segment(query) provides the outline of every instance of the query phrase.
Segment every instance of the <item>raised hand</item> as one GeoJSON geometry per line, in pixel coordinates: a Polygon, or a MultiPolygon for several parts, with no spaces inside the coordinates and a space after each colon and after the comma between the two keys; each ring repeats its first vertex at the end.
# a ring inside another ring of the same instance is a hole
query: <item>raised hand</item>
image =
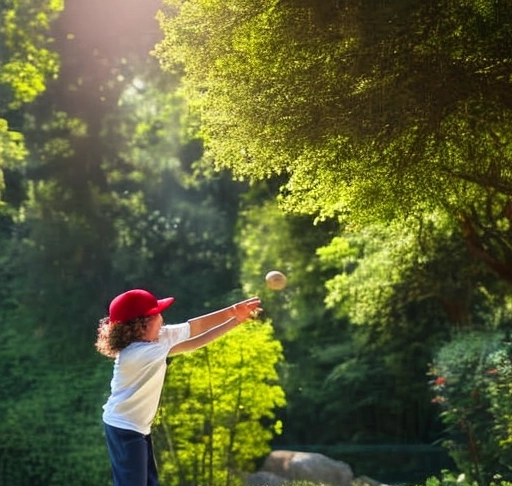
{"type": "Polygon", "coordinates": [[[249,319],[256,319],[263,310],[261,307],[261,302],[260,298],[256,297],[252,297],[252,298],[239,302],[231,306],[232,310],[233,308],[234,316],[238,322],[243,322],[249,319]]]}

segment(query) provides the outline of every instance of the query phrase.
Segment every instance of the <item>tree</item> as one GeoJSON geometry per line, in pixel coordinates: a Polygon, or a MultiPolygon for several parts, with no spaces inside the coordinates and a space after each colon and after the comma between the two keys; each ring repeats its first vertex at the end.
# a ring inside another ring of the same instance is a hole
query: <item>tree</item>
{"type": "MultiPolygon", "coordinates": [[[[337,226],[327,223],[319,225],[312,232],[310,216],[284,215],[275,201],[269,200],[274,190],[266,183],[256,184],[246,196],[244,211],[240,215],[237,241],[240,254],[241,278],[247,295],[261,295],[266,313],[272,320],[276,335],[283,345],[285,361],[279,367],[280,379],[288,399],[286,408],[278,412],[283,421],[283,434],[274,441],[279,446],[323,443],[334,432],[339,435],[339,421],[333,428],[331,421],[327,426],[327,415],[323,416],[323,409],[333,396],[326,393],[325,380],[329,368],[338,364],[336,353],[325,353],[325,347],[345,340],[347,323],[342,319],[334,319],[332,313],[322,304],[325,297],[324,279],[332,277],[331,271],[324,272],[315,251],[319,247],[328,243],[337,226]],[[267,272],[274,269],[282,270],[288,276],[288,286],[283,290],[278,292],[266,289],[264,277],[267,272]]],[[[341,414],[337,412],[329,417],[336,423],[341,414]]]]}
{"type": "Polygon", "coordinates": [[[282,213],[275,202],[267,201],[259,206],[251,205],[244,212],[240,221],[239,247],[242,254],[242,277],[247,292],[262,295],[268,315],[272,317],[277,336],[283,343],[286,362],[279,369],[288,399],[287,407],[281,414],[284,424],[283,435],[275,440],[279,444],[334,444],[341,441],[374,442],[432,442],[442,433],[442,426],[430,401],[430,394],[425,377],[434,354],[439,347],[449,340],[455,330],[507,328],[507,315],[502,312],[506,302],[507,288],[490,273],[488,268],[465,248],[460,234],[451,227],[449,218],[440,213],[401,223],[368,226],[360,231],[322,223],[311,229],[311,219],[282,213]],[[289,275],[289,285],[283,292],[274,292],[264,288],[263,274],[271,268],[283,269],[289,275]]]}
{"type": "Polygon", "coordinates": [[[273,331],[270,323],[257,322],[240,328],[203,349],[173,358],[166,380],[162,399],[163,403],[156,435],[162,480],[172,485],[214,484],[227,486],[241,484],[241,473],[254,471],[255,459],[265,456],[270,450],[269,443],[274,435],[280,433],[281,425],[275,417],[276,409],[285,405],[285,396],[279,384],[276,368],[282,360],[282,349],[280,343],[273,338],[273,331]]]}
{"type": "MultiPolygon", "coordinates": [[[[474,329],[487,332],[508,328],[507,297],[509,289],[461,244],[461,234],[450,230],[450,221],[438,214],[417,221],[421,229],[410,227],[412,222],[370,226],[359,232],[346,232],[318,251],[321,264],[334,270],[334,277],[326,282],[326,304],[340,318],[348,319],[351,324],[350,345],[344,349],[338,345],[338,361],[325,380],[328,385],[345,392],[335,402],[353,418],[349,425],[357,425],[353,433],[371,430],[370,438],[381,432],[387,437],[398,436],[401,440],[430,442],[443,431],[435,419],[436,411],[429,402],[429,392],[424,378],[435,353],[459,332],[466,333],[474,329]],[[376,410],[385,420],[368,429],[376,410]]],[[[333,341],[331,351],[337,349],[333,341]]]]}
{"type": "Polygon", "coordinates": [[[1,43],[2,58],[6,60],[2,65],[0,72],[0,85],[5,93],[10,95],[3,109],[18,109],[22,104],[31,102],[46,90],[46,81],[56,76],[59,67],[58,56],[49,49],[51,42],[49,35],[51,21],[63,10],[63,0],[37,0],[29,2],[22,2],[18,0],[14,0],[1,7],[2,16],[1,29],[2,36],[1,43]]]}
{"type": "Polygon", "coordinates": [[[314,2],[309,0],[269,2],[213,2],[169,0],[166,14],[160,16],[165,35],[156,52],[165,67],[183,64],[187,82],[198,103],[208,154],[217,166],[228,167],[239,177],[262,178],[283,174],[282,195],[287,210],[344,218],[354,224],[405,217],[441,209],[451,216],[454,226],[461,225],[467,244],[503,278],[510,282],[510,197],[512,186],[510,164],[512,98],[510,94],[512,13],[509,1],[472,0],[463,4],[446,1],[430,4],[418,0],[382,2],[314,2]]]}
{"type": "MultiPolygon", "coordinates": [[[[108,388],[110,369],[95,352],[93,345],[97,319],[105,314],[110,297],[127,286],[148,286],[157,293],[169,292],[170,286],[178,293],[177,314],[190,315],[214,302],[225,301],[236,284],[235,268],[226,247],[232,244],[232,221],[237,209],[238,190],[232,190],[228,199],[220,191],[227,178],[223,177],[210,184],[203,180],[204,190],[187,191],[177,155],[186,143],[177,135],[166,145],[168,132],[179,134],[179,106],[171,103],[172,95],[162,101],[150,88],[127,104],[127,89],[135,79],[143,79],[149,69],[145,52],[133,54],[130,49],[148,49],[148,32],[143,32],[145,43],[136,36],[119,36],[131,43],[120,42],[112,29],[100,32],[116,42],[93,49],[97,26],[85,33],[77,29],[87,24],[83,19],[95,2],[71,3],[52,30],[63,67],[44,94],[18,112],[9,111],[9,121],[20,121],[26,145],[20,155],[31,151],[22,172],[19,165],[6,172],[11,213],[1,228],[2,287],[0,294],[2,352],[0,367],[4,372],[2,384],[6,399],[2,403],[3,421],[0,433],[5,440],[0,466],[0,482],[23,485],[78,483],[100,485],[109,480],[108,461],[101,432],[101,406],[108,388]],[[154,105],[169,102],[170,109],[161,111],[162,126],[148,128],[142,104],[154,105]],[[125,124],[114,125],[123,113],[125,124]],[[121,97],[125,107],[117,107],[121,97]],[[56,464],[54,452],[61,458],[56,464]]],[[[36,15],[39,2],[8,2],[36,15]]],[[[142,29],[148,25],[135,15],[130,26],[142,29]]],[[[148,2],[138,5],[152,21],[148,2]]],[[[109,26],[124,27],[105,14],[109,26]]],[[[122,12],[134,13],[123,4],[122,12]]],[[[28,34],[40,34],[35,28],[28,34]]],[[[93,12],[101,17],[102,9],[93,12]]],[[[39,14],[44,19],[43,5],[39,14]]]]}
{"type": "MultiPolygon", "coordinates": [[[[56,76],[59,66],[57,53],[51,51],[50,24],[63,8],[63,0],[40,0],[25,2],[16,0],[0,6],[0,55],[2,62],[0,69],[0,95],[2,102],[0,109],[0,196],[8,196],[7,203],[16,201],[20,198],[11,187],[5,188],[4,171],[8,170],[8,177],[19,172],[27,156],[27,151],[24,145],[22,111],[24,105],[33,101],[46,90],[46,82],[56,76]]],[[[0,209],[6,209],[4,205],[0,201],[0,209]]]]}
{"type": "MultiPolygon", "coordinates": [[[[327,276],[324,317],[331,310],[341,344],[328,339],[316,349],[315,373],[325,372],[322,404],[332,403],[351,414],[347,434],[375,430],[371,418],[385,413],[392,430],[378,429],[379,438],[402,432],[401,440],[414,440],[407,432],[416,430],[416,439],[428,440],[432,412],[423,375],[435,349],[456,327],[493,329],[507,324],[499,309],[510,290],[512,261],[511,150],[512,11],[510,2],[485,0],[426,2],[417,0],[376,2],[291,0],[246,2],[194,1],[169,0],[160,20],[165,36],[155,51],[165,69],[183,68],[187,90],[200,117],[208,164],[231,169],[236,177],[280,182],[279,201],[283,210],[341,223],[338,236],[318,251],[327,276]]],[[[300,331],[313,348],[322,331],[319,325],[311,327],[316,333],[301,325],[300,331]]],[[[325,407],[325,417],[332,418],[334,410],[325,407]]],[[[250,255],[259,255],[253,243],[250,255]]]]}

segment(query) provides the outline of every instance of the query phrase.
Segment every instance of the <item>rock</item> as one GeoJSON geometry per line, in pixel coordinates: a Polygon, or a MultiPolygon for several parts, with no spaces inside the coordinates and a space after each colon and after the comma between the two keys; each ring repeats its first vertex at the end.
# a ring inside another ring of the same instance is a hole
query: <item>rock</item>
{"type": "Polygon", "coordinates": [[[360,476],[358,477],[353,479],[352,484],[354,486],[387,486],[379,481],[374,479],[367,476],[360,476]]]}
{"type": "Polygon", "coordinates": [[[262,471],[258,471],[258,472],[250,474],[245,475],[244,480],[245,486],[280,486],[290,481],[286,479],[271,472],[262,471]]]}
{"type": "Polygon", "coordinates": [[[354,477],[351,467],[347,464],[341,461],[337,461],[318,453],[299,452],[284,450],[277,450],[270,453],[267,457],[260,471],[271,473],[279,477],[295,481],[307,481],[330,486],[350,486],[354,477]]]}

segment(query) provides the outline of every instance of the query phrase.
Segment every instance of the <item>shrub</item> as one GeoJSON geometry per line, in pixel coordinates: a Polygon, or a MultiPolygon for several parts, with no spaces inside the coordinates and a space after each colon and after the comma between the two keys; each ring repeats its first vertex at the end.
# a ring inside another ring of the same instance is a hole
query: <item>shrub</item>
{"type": "Polygon", "coordinates": [[[512,478],[510,468],[512,447],[512,404],[511,400],[512,384],[511,344],[499,333],[474,333],[460,335],[439,350],[430,369],[431,386],[435,394],[433,401],[441,407],[441,418],[446,426],[447,438],[443,443],[458,467],[464,473],[470,482],[476,481],[479,485],[490,484],[497,475],[508,481],[512,478]]]}

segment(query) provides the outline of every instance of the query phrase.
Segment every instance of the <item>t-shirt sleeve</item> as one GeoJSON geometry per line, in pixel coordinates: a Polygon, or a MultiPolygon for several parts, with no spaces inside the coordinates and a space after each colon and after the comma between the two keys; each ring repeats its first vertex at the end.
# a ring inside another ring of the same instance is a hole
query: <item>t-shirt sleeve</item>
{"type": "Polygon", "coordinates": [[[159,338],[159,342],[165,346],[169,350],[174,346],[190,338],[190,324],[187,322],[179,324],[165,325],[161,327],[159,338]]]}

